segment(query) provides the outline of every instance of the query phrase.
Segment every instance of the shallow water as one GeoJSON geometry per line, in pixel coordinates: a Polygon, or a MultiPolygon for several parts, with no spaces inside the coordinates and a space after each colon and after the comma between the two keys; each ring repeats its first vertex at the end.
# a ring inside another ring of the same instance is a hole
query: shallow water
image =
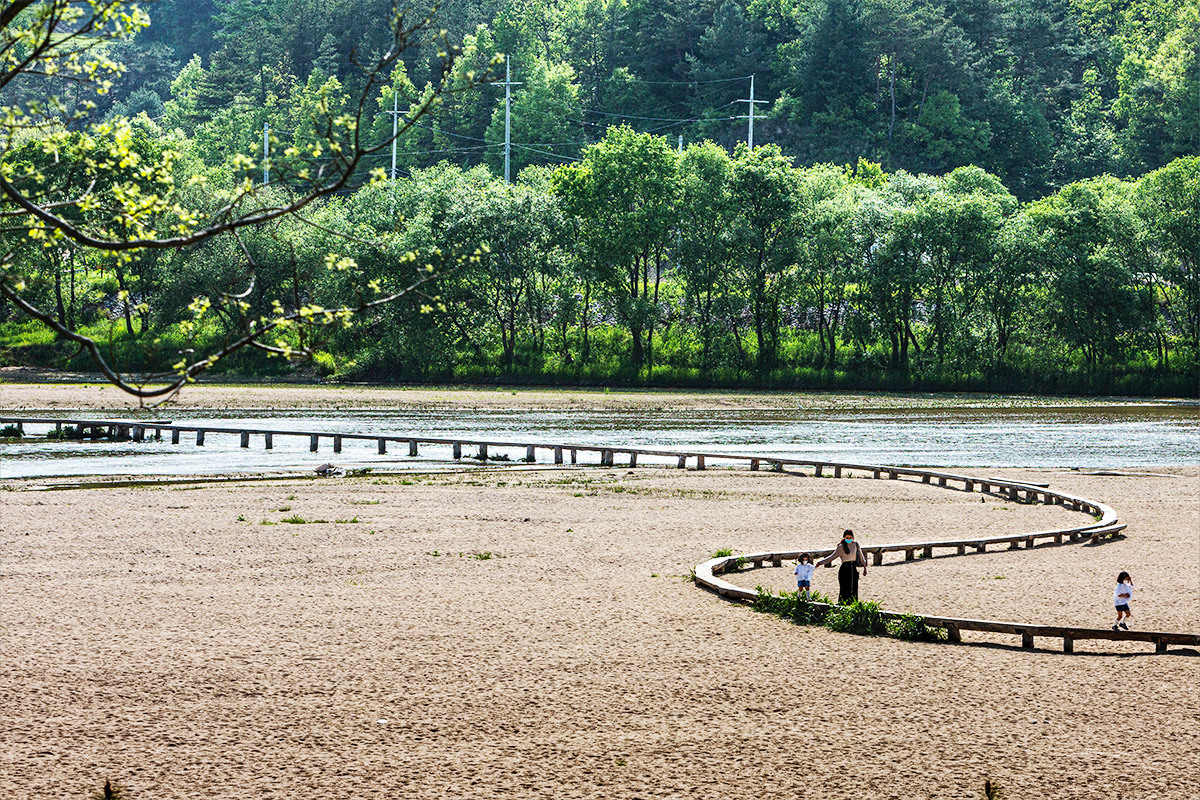
{"type": "MultiPolygon", "coordinates": [[[[279,430],[511,441],[681,449],[864,463],[940,467],[1053,467],[1114,468],[1135,465],[1174,466],[1196,464],[1200,450],[1200,405],[1127,403],[1108,406],[777,411],[748,410],[620,411],[466,411],[338,412],[336,418],[308,410],[256,418],[242,414],[170,417],[174,423],[279,430]]],[[[451,466],[449,447],[423,446],[421,458],[409,459],[405,447],[392,444],[389,455],[377,455],[374,442],[346,442],[342,453],[334,455],[329,440],[322,440],[320,453],[310,453],[306,437],[275,437],[273,450],[265,451],[261,435],[252,437],[250,449],[240,449],[238,435],[209,433],[204,447],[195,447],[193,434],[183,434],[180,445],[162,442],[48,442],[40,438],[48,426],[27,425],[27,440],[0,444],[0,478],[82,475],[152,475],[310,470],[319,463],[394,469],[427,469],[451,466]]],[[[29,416],[70,418],[65,412],[29,416]]],[[[522,448],[507,452],[514,459],[525,456],[522,448]]],[[[539,460],[550,460],[550,454],[538,452],[539,460]]]]}

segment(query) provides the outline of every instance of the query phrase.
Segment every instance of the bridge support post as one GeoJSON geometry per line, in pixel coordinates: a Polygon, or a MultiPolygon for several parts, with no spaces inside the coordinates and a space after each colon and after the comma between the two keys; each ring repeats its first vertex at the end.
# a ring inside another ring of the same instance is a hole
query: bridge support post
{"type": "Polygon", "coordinates": [[[881,566],[883,562],[883,550],[878,550],[873,553],[873,566],[881,566]]]}
{"type": "Polygon", "coordinates": [[[697,456],[697,463],[696,470],[706,470],[705,461],[705,456],[697,456]]]}
{"type": "Polygon", "coordinates": [[[479,444],[478,459],[482,462],[486,462],[488,459],[488,446],[485,444],[479,444]]]}
{"type": "Polygon", "coordinates": [[[1063,636],[1063,653],[1073,653],[1074,649],[1074,638],[1067,636],[1063,636]]]}
{"type": "Polygon", "coordinates": [[[1020,543],[1017,539],[1010,542],[1009,550],[1016,550],[1020,549],[1020,543]]]}
{"type": "Polygon", "coordinates": [[[975,483],[971,480],[966,480],[965,483],[965,491],[969,492],[973,492],[975,488],[975,483]]]}
{"type": "Polygon", "coordinates": [[[319,444],[319,436],[315,434],[310,435],[310,452],[317,452],[319,444]]]}
{"type": "Polygon", "coordinates": [[[1034,647],[1034,635],[1027,631],[1022,633],[1022,648],[1031,649],[1034,647]]]}
{"type": "Polygon", "coordinates": [[[931,558],[933,554],[933,548],[930,546],[926,546],[923,550],[923,558],[931,558]]]}
{"type": "Polygon", "coordinates": [[[273,449],[273,434],[270,432],[266,432],[264,435],[264,446],[267,451],[273,449]]]}
{"type": "Polygon", "coordinates": [[[953,642],[961,642],[961,633],[957,626],[951,625],[947,625],[946,628],[948,641],[953,642]]]}
{"type": "Polygon", "coordinates": [[[686,469],[686,465],[687,457],[685,456],[680,456],[677,461],[677,469],[686,469]]]}
{"type": "Polygon", "coordinates": [[[1035,539],[1031,536],[1026,539],[1026,549],[1033,549],[1035,546],[1035,539]]]}
{"type": "Polygon", "coordinates": [[[633,468],[637,466],[637,452],[631,452],[630,455],[629,467],[633,468]]]}
{"type": "Polygon", "coordinates": [[[377,450],[378,454],[383,455],[387,453],[387,440],[384,438],[377,438],[377,450]]]}
{"type": "Polygon", "coordinates": [[[1155,653],[1165,653],[1167,650],[1167,643],[1163,638],[1159,638],[1155,640],[1155,653]]]}
{"type": "Polygon", "coordinates": [[[977,543],[974,545],[977,553],[982,553],[986,552],[986,543],[977,543]]]}
{"type": "Polygon", "coordinates": [[[526,462],[531,463],[536,461],[535,447],[531,445],[526,447],[526,454],[525,458],[526,462]]]}
{"type": "Polygon", "coordinates": [[[899,474],[895,471],[889,471],[888,476],[890,480],[898,480],[899,474]]]}
{"type": "Polygon", "coordinates": [[[577,450],[573,447],[570,451],[570,464],[577,464],[577,450]]]}
{"type": "Polygon", "coordinates": [[[842,478],[842,467],[838,466],[835,466],[834,471],[834,478],[842,478]]]}
{"type": "Polygon", "coordinates": [[[180,431],[177,429],[173,429],[171,437],[171,443],[177,445],[180,441],[180,431]]]}
{"type": "Polygon", "coordinates": [[[880,479],[881,471],[876,469],[877,470],[873,470],[873,479],[877,480],[880,479]]]}
{"type": "Polygon", "coordinates": [[[759,471],[759,459],[751,459],[749,469],[751,471],[759,471]]]}
{"type": "Polygon", "coordinates": [[[965,545],[959,544],[957,547],[957,555],[965,555],[965,545]]]}
{"type": "Polygon", "coordinates": [[[240,448],[248,448],[250,436],[249,431],[240,431],[240,448]]]}
{"type": "Polygon", "coordinates": [[[815,465],[815,470],[814,477],[818,478],[823,477],[823,465],[819,463],[815,465]]]}
{"type": "Polygon", "coordinates": [[[915,549],[909,548],[905,550],[905,561],[911,561],[915,560],[915,549]]]}
{"type": "Polygon", "coordinates": [[[462,447],[460,442],[452,442],[452,457],[455,461],[461,459],[462,455],[462,447]]]}
{"type": "Polygon", "coordinates": [[[563,448],[560,446],[556,446],[553,451],[554,457],[554,464],[559,465],[563,464],[563,448]]]}
{"type": "Polygon", "coordinates": [[[416,439],[410,439],[408,442],[408,455],[411,457],[418,457],[418,443],[416,439]]]}
{"type": "Polygon", "coordinates": [[[201,429],[196,432],[196,446],[204,446],[205,435],[205,431],[201,429]]]}

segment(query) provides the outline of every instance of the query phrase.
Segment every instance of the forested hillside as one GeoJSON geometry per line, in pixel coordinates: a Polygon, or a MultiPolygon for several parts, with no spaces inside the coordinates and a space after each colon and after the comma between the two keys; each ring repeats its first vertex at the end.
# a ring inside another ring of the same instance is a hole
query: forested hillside
{"type": "MultiPolygon", "coordinates": [[[[475,44],[477,69],[498,52],[510,56],[514,82],[511,141],[516,144],[515,166],[567,162],[616,122],[690,143],[709,138],[726,147],[744,139],[751,75],[759,101],[756,143],[775,143],[801,165],[875,160],[888,170],[941,174],[972,163],[999,177],[1020,201],[1035,199],[1070,182],[1103,174],[1137,176],[1200,150],[1197,2],[1191,0],[844,0],[506,0],[445,0],[436,12],[451,41],[475,44]]],[[[235,143],[253,151],[265,121],[281,132],[295,127],[321,86],[337,99],[356,98],[362,78],[354,63],[376,55],[386,47],[391,4],[385,0],[160,0],[147,6],[153,23],[132,41],[113,47],[111,56],[129,69],[99,102],[98,113],[147,114],[164,128],[196,137],[206,163],[220,161],[235,143]]],[[[403,167],[428,166],[444,159],[465,166],[497,164],[503,139],[502,88],[491,86],[458,97],[403,142],[403,167]]],[[[438,62],[430,48],[414,48],[404,55],[403,89],[425,86],[438,62]]],[[[390,133],[387,117],[379,117],[378,135],[390,133]]]]}
{"type": "MultiPolygon", "coordinates": [[[[87,351],[30,319],[18,296],[61,329],[84,333],[125,373],[178,370],[180,353],[212,352],[281,314],[320,320],[320,311],[358,297],[359,308],[315,329],[281,326],[275,353],[312,352],[309,369],[347,379],[530,381],[950,388],[1194,394],[1200,362],[1200,19],[1196,0],[976,0],[658,1],[584,0],[442,3],[435,19],[446,35],[397,37],[390,4],[377,0],[160,0],[147,6],[152,22],[96,39],[92,50],[125,68],[82,91],[79,74],[27,68],[10,59],[3,100],[27,116],[10,116],[3,143],[5,275],[0,275],[0,360],[86,368],[87,351]],[[511,69],[511,184],[504,183],[504,58],[511,69]],[[261,223],[190,236],[197,220],[253,215],[264,209],[261,223]],[[405,289],[418,275],[430,282],[398,302],[364,308],[361,297],[405,289]],[[73,221],[136,244],[124,249],[67,230],[73,221]],[[35,225],[22,196],[63,213],[35,225]],[[398,120],[397,180],[382,180],[392,166],[388,139],[398,120]],[[753,150],[746,146],[751,80],[756,101],[753,150]],[[349,171],[347,181],[321,184],[330,165],[349,171]]],[[[261,351],[224,365],[249,374],[275,374],[296,368],[261,351]]]]}

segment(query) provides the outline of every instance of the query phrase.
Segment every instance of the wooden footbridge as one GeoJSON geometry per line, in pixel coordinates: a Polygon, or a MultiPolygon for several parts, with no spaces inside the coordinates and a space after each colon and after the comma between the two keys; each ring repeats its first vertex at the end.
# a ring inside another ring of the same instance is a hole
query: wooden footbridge
{"type": "MultiPolygon", "coordinates": [[[[118,420],[14,417],[0,417],[0,425],[14,427],[24,436],[26,425],[44,427],[61,435],[65,426],[73,426],[78,436],[126,441],[162,440],[168,434],[172,444],[180,444],[185,434],[198,446],[204,446],[208,434],[238,436],[241,448],[248,448],[255,438],[269,451],[277,437],[307,437],[310,452],[318,452],[324,439],[336,454],[349,442],[367,442],[380,454],[387,454],[389,446],[407,447],[408,457],[419,457],[422,448],[437,447],[453,459],[474,458],[483,463],[493,460],[509,460],[505,451],[525,451],[520,461],[535,463],[541,450],[555,465],[580,463],[580,455],[588,457],[586,462],[605,467],[622,466],[637,467],[639,456],[674,463],[677,468],[703,470],[712,462],[778,471],[811,471],[813,477],[841,478],[859,474],[878,480],[915,480],[940,487],[1001,496],[1015,502],[1057,505],[1088,515],[1092,520],[1078,526],[1000,536],[941,541],[861,546],[876,566],[883,564],[885,554],[902,552],[904,561],[933,557],[935,550],[953,549],[956,555],[987,552],[988,547],[1033,548],[1040,543],[1094,542],[1117,535],[1126,528],[1113,509],[1102,503],[1040,485],[926,469],[738,454],[537,442],[507,442],[476,439],[302,431],[182,424],[156,420],[118,420]]],[[[1154,642],[1157,652],[1164,652],[1169,644],[1200,646],[1200,634],[1079,628],[919,615],[928,626],[946,629],[950,641],[961,641],[962,630],[1021,635],[1023,647],[1032,648],[1037,637],[1062,638],[1064,652],[1072,652],[1075,640],[1090,639],[1154,642]]],[[[718,577],[736,568],[778,567],[806,552],[816,560],[832,553],[828,550],[766,552],[714,558],[695,567],[696,584],[733,601],[754,602],[758,594],[718,577]]],[[[885,611],[884,618],[897,618],[903,615],[885,611]]],[[[814,602],[814,608],[829,608],[814,602]]]]}

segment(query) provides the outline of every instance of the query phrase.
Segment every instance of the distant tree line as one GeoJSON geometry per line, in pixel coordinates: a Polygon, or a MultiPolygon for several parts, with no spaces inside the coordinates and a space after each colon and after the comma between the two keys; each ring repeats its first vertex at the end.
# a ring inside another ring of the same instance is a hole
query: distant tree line
{"type": "MultiPolygon", "coordinates": [[[[1138,176],[1200,151],[1196,98],[1200,95],[1200,14],[1196,0],[780,0],[442,0],[436,14],[451,40],[468,45],[459,70],[480,73],[502,52],[514,65],[512,133],[514,167],[574,162],[614,124],[693,142],[710,139],[730,149],[745,138],[749,76],[755,75],[756,98],[769,101],[756,130],[757,143],[773,143],[798,164],[878,162],[889,172],[944,174],[960,166],[977,165],[999,178],[1020,202],[1035,200],[1071,183],[1101,175],[1138,176]]],[[[199,166],[228,170],[238,154],[259,152],[264,123],[282,141],[305,135],[313,109],[343,106],[360,95],[366,73],[358,68],[389,48],[391,0],[160,0],[146,5],[154,23],[131,39],[105,44],[107,56],[127,67],[100,98],[80,92],[67,75],[56,90],[66,119],[87,102],[93,119],[145,113],[165,131],[186,136],[199,166]]],[[[405,171],[442,162],[499,169],[503,138],[502,88],[483,87],[450,99],[405,138],[398,160],[405,171]]],[[[427,40],[410,47],[374,111],[391,111],[393,91],[401,94],[401,112],[438,80],[440,44],[427,40]]],[[[39,75],[6,86],[7,102],[44,97],[48,83],[39,75]]],[[[381,142],[391,131],[391,119],[381,112],[366,134],[381,142]]],[[[389,154],[379,153],[369,166],[390,168],[389,154]]]]}
{"type": "MultiPolygon", "coordinates": [[[[941,176],[887,170],[871,161],[797,168],[779,145],[729,150],[710,141],[687,145],[618,125],[562,167],[529,166],[508,186],[487,167],[441,163],[312,204],[304,211],[179,249],[147,250],[117,262],[72,243],[18,245],[29,283],[25,294],[71,327],[87,331],[131,369],[168,370],[189,342],[220,343],[280,309],[319,309],[346,295],[402,289],[428,264],[437,274],[424,292],[315,332],[282,331],[275,345],[315,352],[310,370],[353,380],[448,380],[805,387],[930,388],[1193,394],[1200,368],[1200,157],[1183,157],[1132,181],[1105,176],[1075,181],[1036,201],[1021,203],[999,177],[978,166],[961,166],[941,176]],[[247,264],[259,289],[240,300],[247,264]]],[[[69,347],[0,304],[0,348],[7,362],[84,365],[69,347]]],[[[151,164],[168,145],[181,148],[173,165],[182,183],[206,172],[185,140],[144,119],[131,127],[131,148],[151,164]]],[[[75,163],[57,163],[35,140],[8,153],[8,169],[68,182],[75,163]]],[[[260,352],[229,363],[246,374],[278,374],[294,367],[260,352]]],[[[279,185],[259,194],[254,201],[269,204],[279,185]]],[[[200,179],[193,192],[213,191],[200,179]]],[[[308,146],[300,135],[288,147],[308,146]]]]}

